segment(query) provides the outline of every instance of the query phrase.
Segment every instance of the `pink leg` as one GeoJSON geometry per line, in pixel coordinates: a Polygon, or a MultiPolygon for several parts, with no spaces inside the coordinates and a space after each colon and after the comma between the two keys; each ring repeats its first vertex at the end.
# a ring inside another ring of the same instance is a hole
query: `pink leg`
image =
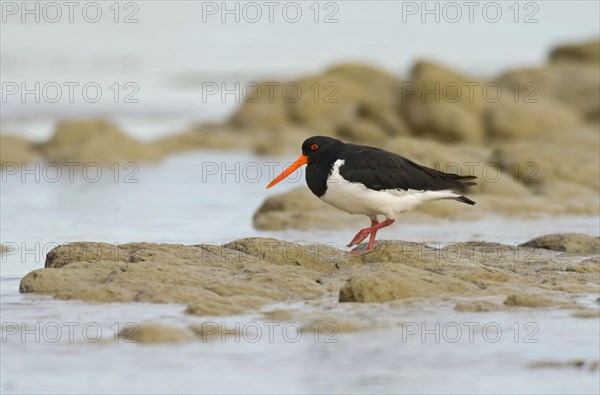
{"type": "MultiPolygon", "coordinates": [[[[377,230],[374,230],[370,235],[369,241],[368,245],[367,250],[369,250],[373,249],[375,241],[377,230]]],[[[372,219],[371,222],[371,228],[379,223],[377,219],[372,219]]]]}
{"type": "MultiPolygon", "coordinates": [[[[374,244],[376,232],[378,231],[373,231],[370,235],[368,250],[372,249],[374,244]]],[[[375,218],[371,218],[371,228],[379,223],[377,219],[375,218]]],[[[363,253],[362,251],[348,251],[347,254],[359,255],[363,253]]],[[[355,238],[359,236],[360,232],[355,236],[355,238]]]]}
{"type": "Polygon", "coordinates": [[[378,230],[382,228],[390,225],[394,223],[396,219],[390,218],[382,222],[373,224],[374,221],[372,219],[372,226],[364,229],[360,230],[353,239],[347,246],[349,247],[360,244],[367,236],[372,235],[369,242],[368,249],[372,249],[375,240],[375,236],[378,230]]]}
{"type": "Polygon", "coordinates": [[[370,236],[368,244],[367,250],[372,250],[374,247],[375,240],[377,232],[377,229],[370,234],[370,236]]]}
{"type": "MultiPolygon", "coordinates": [[[[369,231],[371,228],[379,223],[377,219],[375,218],[371,218],[371,226],[367,228],[362,229],[354,236],[353,241],[357,239],[362,237],[363,240],[365,237],[365,235],[369,235],[370,234],[372,238],[373,237],[373,233],[369,233],[369,231]]],[[[351,243],[352,244],[348,244],[348,248],[349,247],[353,244],[351,243]]]]}

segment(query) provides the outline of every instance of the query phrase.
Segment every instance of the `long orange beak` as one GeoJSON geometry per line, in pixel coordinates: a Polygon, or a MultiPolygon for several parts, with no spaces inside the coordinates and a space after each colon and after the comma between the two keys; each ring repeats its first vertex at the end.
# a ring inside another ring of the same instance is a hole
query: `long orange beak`
{"type": "Polygon", "coordinates": [[[267,189],[273,186],[278,183],[296,170],[303,165],[307,164],[308,162],[308,156],[304,155],[301,155],[298,159],[287,168],[267,185],[267,189]]]}

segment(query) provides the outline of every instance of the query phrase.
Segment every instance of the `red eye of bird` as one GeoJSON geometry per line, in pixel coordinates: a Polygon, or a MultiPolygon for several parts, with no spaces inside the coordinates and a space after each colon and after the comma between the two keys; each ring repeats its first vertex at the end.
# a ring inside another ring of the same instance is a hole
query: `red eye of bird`
{"type": "Polygon", "coordinates": [[[319,145],[318,144],[314,144],[311,146],[311,150],[315,150],[318,149],[319,145]]]}

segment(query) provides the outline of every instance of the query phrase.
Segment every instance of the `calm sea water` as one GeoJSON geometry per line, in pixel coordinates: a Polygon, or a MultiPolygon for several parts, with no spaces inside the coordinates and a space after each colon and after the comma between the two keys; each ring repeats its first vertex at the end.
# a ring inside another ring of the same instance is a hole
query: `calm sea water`
{"type": "MultiPolygon", "coordinates": [[[[7,176],[2,184],[1,215],[2,242],[17,249],[2,256],[1,275],[2,346],[0,385],[3,393],[45,393],[282,392],[499,392],[571,392],[594,393],[598,391],[597,372],[567,368],[558,371],[527,368],[530,362],[541,360],[597,359],[599,321],[569,318],[571,312],[558,310],[511,313],[455,313],[451,304],[406,307],[400,316],[384,306],[341,307],[334,301],[327,302],[341,320],[348,312],[346,308],[362,309],[363,320],[390,321],[391,328],[357,333],[339,333],[330,338],[305,328],[296,343],[296,335],[286,336],[278,326],[271,343],[264,320],[255,315],[231,317],[191,317],[183,314],[184,306],[140,304],[90,304],[74,301],[56,301],[43,296],[18,294],[18,284],[24,273],[43,266],[45,252],[60,243],[83,240],[123,243],[133,241],[189,243],[221,243],[248,236],[271,236],[299,242],[332,242],[342,246],[354,232],[350,229],[328,232],[258,232],[251,227],[252,213],[271,192],[263,189],[270,177],[264,165],[264,174],[250,173],[236,180],[233,175],[206,175],[201,171],[207,163],[216,163],[222,169],[233,169],[237,166],[260,168],[266,160],[241,152],[199,152],[169,159],[161,164],[140,167],[136,174],[121,172],[116,183],[114,171],[105,169],[97,183],[78,175],[72,183],[66,176],[56,183],[21,175],[7,176]],[[173,345],[145,346],[114,341],[115,331],[130,323],[159,323],[178,326],[206,323],[262,331],[257,342],[251,331],[237,341],[234,337],[213,341],[173,345]],[[439,342],[431,335],[423,341],[419,333],[407,337],[399,322],[417,323],[428,328],[462,329],[459,337],[453,332],[439,342]],[[484,337],[481,329],[485,324],[502,335],[496,342],[484,337]],[[470,342],[468,329],[473,321],[479,325],[470,342]],[[534,342],[525,341],[535,331],[534,342]]],[[[598,234],[598,218],[568,218],[527,221],[493,218],[483,221],[399,225],[386,230],[385,238],[437,242],[492,240],[513,244],[546,232],[571,231],[598,234]]],[[[301,179],[294,183],[282,183],[278,188],[282,191],[304,183],[301,179]]],[[[290,306],[310,311],[311,307],[301,303],[290,306]]],[[[593,296],[581,301],[593,305],[593,296]]]]}
{"type": "MultiPolygon", "coordinates": [[[[186,316],[181,305],[119,304],[91,304],[18,294],[19,280],[29,271],[43,267],[45,252],[58,244],[83,240],[123,243],[134,241],[185,243],[221,243],[248,236],[271,236],[298,242],[326,242],[344,245],[355,232],[348,229],[332,232],[258,232],[251,227],[252,214],[270,192],[263,189],[270,178],[266,161],[244,152],[199,152],[136,168],[123,163],[98,175],[75,167],[73,180],[43,167],[32,174],[3,175],[0,194],[0,241],[16,249],[1,256],[0,279],[2,338],[0,357],[0,390],[4,393],[141,393],[257,392],[346,393],[350,392],[507,393],[599,393],[598,374],[584,369],[536,370],[526,368],[530,362],[540,360],[598,359],[598,320],[569,318],[570,312],[557,310],[516,313],[455,313],[449,304],[406,307],[401,318],[385,306],[340,306],[333,301],[326,302],[342,318],[346,309],[361,309],[365,320],[390,320],[391,329],[337,334],[332,338],[305,329],[297,342],[277,329],[271,343],[263,320],[254,315],[223,318],[186,316]],[[174,345],[145,346],[115,342],[114,333],[129,322],[184,326],[205,322],[263,329],[258,341],[251,337],[174,345]],[[400,322],[424,323],[426,328],[457,323],[463,333],[455,342],[415,336],[406,337],[400,322]],[[501,339],[490,341],[479,328],[470,342],[467,322],[500,329],[501,339]],[[206,176],[207,163],[220,169],[216,175],[206,176]]],[[[459,2],[460,20],[441,2],[426,2],[438,15],[424,14],[424,2],[355,1],[320,3],[298,1],[303,17],[291,24],[278,10],[270,24],[264,4],[258,1],[264,19],[249,23],[254,14],[226,15],[222,22],[223,2],[139,1],[120,4],[118,16],[112,2],[98,2],[103,16],[92,24],[76,9],[72,24],[62,3],[62,19],[55,23],[52,8],[37,22],[30,16],[22,24],[20,11],[4,9],[1,39],[0,78],[3,90],[0,132],[42,140],[51,137],[58,119],[80,117],[105,117],[117,121],[128,134],[146,141],[180,131],[197,122],[226,120],[244,98],[222,92],[256,81],[284,78],[294,79],[344,61],[368,62],[403,77],[416,59],[432,59],[469,73],[491,76],[506,68],[543,63],[549,49],[558,43],[597,37],[599,2],[538,1],[529,3],[498,2],[502,13],[496,23],[492,8],[484,17],[482,2],[470,22],[467,9],[459,2]],[[87,83],[102,93],[94,102],[94,90],[82,92],[87,83]],[[206,83],[219,86],[217,94],[207,94],[206,83]],[[71,101],[67,84],[75,84],[71,101]]],[[[386,231],[385,238],[437,242],[491,240],[514,244],[544,233],[569,231],[599,234],[598,218],[566,217],[523,222],[516,219],[488,218],[482,221],[398,225],[386,231]]],[[[244,12],[244,3],[228,1],[226,6],[244,12]]],[[[280,183],[277,188],[282,192],[298,184],[280,183]]],[[[582,297],[581,303],[593,304],[593,297],[582,297]]],[[[310,306],[301,303],[291,306],[311,310],[310,306]]]]}

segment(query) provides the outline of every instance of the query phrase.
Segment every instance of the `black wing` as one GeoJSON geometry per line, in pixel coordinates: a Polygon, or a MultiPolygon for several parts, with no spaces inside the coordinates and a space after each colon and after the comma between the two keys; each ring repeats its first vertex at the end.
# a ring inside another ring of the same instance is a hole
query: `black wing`
{"type": "Polygon", "coordinates": [[[420,165],[410,160],[390,152],[370,147],[347,144],[342,150],[340,157],[346,161],[340,168],[340,175],[348,181],[364,184],[367,188],[375,190],[397,189],[432,190],[432,191],[462,188],[477,184],[472,181],[476,176],[462,176],[450,173],[446,173],[420,165]]]}

